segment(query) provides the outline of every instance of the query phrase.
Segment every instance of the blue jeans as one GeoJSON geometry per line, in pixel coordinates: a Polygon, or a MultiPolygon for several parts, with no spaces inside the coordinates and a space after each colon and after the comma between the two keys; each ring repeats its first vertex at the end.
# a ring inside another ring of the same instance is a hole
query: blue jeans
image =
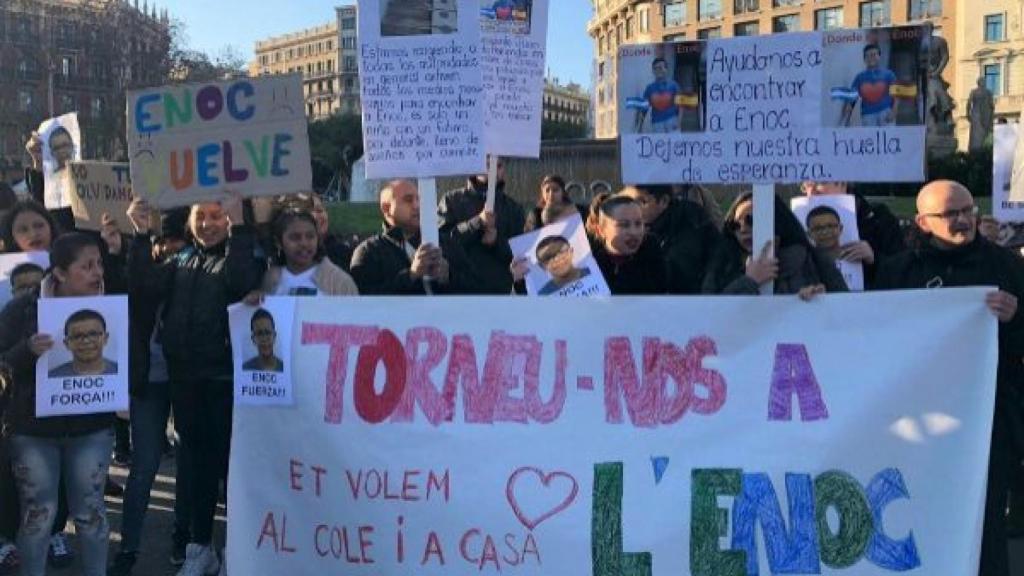
{"type": "MultiPolygon", "coordinates": [[[[124,493],[121,552],[138,552],[143,528],[144,518],[150,502],[150,493],[160,465],[166,440],[166,429],[171,406],[169,382],[150,382],[147,387],[145,397],[131,397],[130,411],[131,443],[133,450],[133,459],[124,493]]],[[[178,479],[176,483],[175,514],[176,531],[188,530],[190,515],[188,511],[189,498],[185,479],[189,473],[186,458],[179,458],[176,463],[178,479]]]]}
{"type": "Polygon", "coordinates": [[[22,563],[21,576],[45,576],[50,530],[57,510],[59,487],[62,480],[67,490],[69,511],[74,522],[81,548],[82,576],[105,576],[109,530],[104,499],[104,489],[114,437],[113,430],[109,428],[86,435],[54,438],[14,435],[9,440],[15,481],[17,485],[21,510],[21,517],[17,541],[22,563]]]}

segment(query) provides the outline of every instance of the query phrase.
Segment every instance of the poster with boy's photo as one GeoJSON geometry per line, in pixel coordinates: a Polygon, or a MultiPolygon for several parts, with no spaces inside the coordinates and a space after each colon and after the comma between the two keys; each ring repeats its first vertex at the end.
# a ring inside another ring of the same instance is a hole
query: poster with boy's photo
{"type": "Polygon", "coordinates": [[[511,238],[509,242],[513,254],[518,258],[526,258],[529,263],[529,270],[524,278],[528,295],[584,297],[610,295],[610,290],[590,249],[581,217],[577,214],[569,218],[549,225],[530,233],[511,238]]]}
{"type": "Polygon", "coordinates": [[[251,306],[241,303],[228,307],[234,366],[235,404],[268,406],[273,405],[290,405],[294,403],[292,382],[291,349],[295,299],[291,297],[268,297],[258,306],[251,306]]]}
{"type": "Polygon", "coordinates": [[[45,271],[49,266],[49,253],[40,251],[0,254],[0,310],[13,299],[19,296],[30,294],[39,287],[45,271]]]}
{"type": "Polygon", "coordinates": [[[645,45],[629,45],[620,47],[618,64],[619,130],[622,134],[697,133],[706,131],[706,118],[705,87],[706,77],[705,42],[685,41],[645,45]]]}
{"type": "Polygon", "coordinates": [[[485,32],[495,32],[530,35],[534,0],[480,0],[481,29],[485,32]]]}
{"type": "Polygon", "coordinates": [[[832,258],[843,277],[850,291],[864,291],[864,272],[862,263],[843,260],[839,257],[843,247],[860,240],[856,214],[856,200],[854,195],[844,194],[842,195],[825,195],[806,197],[794,197],[791,201],[791,208],[807,232],[808,236],[815,247],[825,252],[832,258]]]}
{"type": "Polygon", "coordinates": [[[458,0],[378,0],[380,7],[379,15],[380,29],[380,37],[396,36],[414,36],[448,34],[458,33],[458,0]]]}
{"type": "Polygon", "coordinates": [[[1024,222],[1024,128],[1019,124],[1000,124],[995,126],[993,138],[993,215],[1001,222],[1024,222]]]}
{"type": "Polygon", "coordinates": [[[871,127],[924,125],[928,90],[928,62],[931,34],[929,26],[906,26],[902,27],[828,31],[824,33],[823,60],[828,64],[822,67],[822,127],[871,127]]]}
{"type": "Polygon", "coordinates": [[[40,298],[38,306],[39,333],[51,335],[55,346],[38,358],[36,370],[36,417],[90,414],[127,411],[129,407],[128,380],[128,301],[126,296],[102,296],[83,298],[40,298]]]}
{"type": "Polygon", "coordinates": [[[81,161],[81,137],[77,114],[74,112],[43,121],[37,130],[42,144],[44,187],[44,201],[46,209],[58,209],[70,207],[70,162],[81,161]]]}

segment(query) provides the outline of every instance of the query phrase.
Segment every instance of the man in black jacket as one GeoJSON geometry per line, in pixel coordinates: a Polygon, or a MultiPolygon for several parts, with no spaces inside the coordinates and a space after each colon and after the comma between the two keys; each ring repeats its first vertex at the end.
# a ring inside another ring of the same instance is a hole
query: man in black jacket
{"type": "MultiPolygon", "coordinates": [[[[884,204],[872,204],[859,194],[851,193],[855,200],[857,224],[860,240],[841,247],[840,258],[850,262],[858,262],[863,263],[866,287],[870,289],[874,287],[876,273],[882,261],[903,251],[905,247],[899,221],[884,204]]],[[[849,193],[847,184],[842,182],[803,182],[802,189],[807,196],[824,195],[837,195],[849,193]]]]}
{"type": "Polygon", "coordinates": [[[522,208],[504,193],[504,165],[499,159],[498,164],[494,211],[485,211],[485,205],[488,182],[486,175],[472,177],[465,188],[448,192],[442,199],[438,208],[441,235],[451,237],[460,248],[458,259],[452,262],[453,266],[471,274],[477,280],[469,293],[506,295],[512,290],[513,282],[510,266],[513,255],[507,240],[524,232],[525,218],[522,208]]]}
{"type": "Polygon", "coordinates": [[[976,218],[977,208],[969,191],[957,182],[937,181],[926,185],[918,195],[916,223],[926,237],[920,248],[902,253],[883,262],[877,277],[877,288],[885,289],[933,288],[987,285],[999,287],[987,295],[985,302],[999,321],[999,362],[982,545],[980,574],[984,576],[1006,576],[1010,573],[1004,514],[1011,466],[1020,459],[1019,438],[1014,438],[1021,412],[1020,387],[1024,370],[1021,361],[1024,356],[1024,315],[1017,313],[1018,299],[1024,296],[1024,264],[1012,253],[987,241],[977,233],[976,218]]]}
{"type": "Polygon", "coordinates": [[[720,240],[720,233],[711,222],[707,214],[701,207],[690,201],[674,197],[672,187],[667,185],[628,187],[624,192],[640,204],[650,241],[657,247],[664,264],[665,276],[670,294],[700,294],[705,273],[720,240]]]}
{"type": "Polygon", "coordinates": [[[354,252],[350,269],[361,295],[425,295],[449,291],[451,287],[451,271],[447,260],[439,247],[421,243],[419,193],[414,184],[407,180],[396,180],[389,183],[381,192],[379,201],[384,223],[383,231],[361,243],[354,252]]]}

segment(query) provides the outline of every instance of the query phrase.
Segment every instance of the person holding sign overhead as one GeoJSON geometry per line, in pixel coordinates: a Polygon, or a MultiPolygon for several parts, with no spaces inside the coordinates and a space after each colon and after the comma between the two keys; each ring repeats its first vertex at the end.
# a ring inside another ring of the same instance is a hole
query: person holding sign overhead
{"type": "Polygon", "coordinates": [[[704,281],[703,292],[707,294],[757,295],[762,284],[774,280],[774,294],[797,294],[807,300],[820,293],[848,291],[845,282],[833,263],[826,255],[812,247],[799,221],[782,200],[775,196],[775,242],[766,244],[756,252],[753,243],[754,218],[752,193],[746,192],[737,197],[725,218],[724,238],[710,264],[704,281]]]}
{"type": "Polygon", "coordinates": [[[242,200],[235,192],[220,202],[204,202],[192,205],[188,220],[191,242],[180,252],[159,266],[154,262],[149,227],[150,208],[144,200],[135,199],[128,211],[136,232],[129,259],[129,273],[136,281],[131,295],[163,306],[163,345],[171,383],[172,404],[183,450],[190,459],[189,487],[192,492],[191,540],[180,575],[215,573],[220,566],[220,560],[212,545],[212,530],[221,479],[226,477],[230,446],[234,365],[230,341],[227,307],[258,287],[265,271],[265,261],[251,224],[244,222],[242,200]]]}
{"type": "MultiPolygon", "coordinates": [[[[13,463],[21,472],[16,476],[22,511],[18,539],[23,574],[41,575],[45,573],[50,532],[57,511],[59,485],[66,485],[68,503],[81,547],[83,574],[95,576],[105,574],[109,531],[103,493],[113,441],[114,414],[95,414],[41,418],[35,416],[37,359],[54,347],[52,335],[37,333],[37,301],[33,294],[13,300],[0,315],[0,361],[11,365],[13,386],[10,403],[4,414],[4,425],[11,435],[9,440],[13,463]]],[[[104,267],[98,239],[79,233],[70,233],[54,241],[50,256],[52,271],[43,281],[41,298],[102,296],[104,292],[104,267]]]]}
{"type": "Polygon", "coordinates": [[[458,260],[451,262],[452,266],[476,278],[476,283],[469,292],[480,294],[507,294],[513,282],[509,266],[513,258],[507,239],[521,234],[524,228],[525,218],[521,207],[511,198],[504,193],[505,175],[505,163],[499,159],[497,163],[497,176],[494,211],[485,209],[488,184],[487,175],[472,176],[465,188],[448,192],[441,200],[438,209],[441,235],[450,237],[460,247],[458,260]]]}

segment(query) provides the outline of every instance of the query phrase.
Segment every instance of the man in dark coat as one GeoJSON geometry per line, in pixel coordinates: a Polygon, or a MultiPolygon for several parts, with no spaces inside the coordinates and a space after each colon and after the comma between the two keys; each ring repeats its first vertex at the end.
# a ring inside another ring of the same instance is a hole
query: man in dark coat
{"type": "Polygon", "coordinates": [[[507,295],[512,290],[513,280],[510,268],[513,256],[508,239],[523,233],[525,218],[522,208],[504,193],[504,165],[499,159],[498,164],[495,203],[493,211],[484,210],[488,183],[486,175],[472,177],[465,188],[448,192],[443,197],[438,208],[441,235],[449,237],[460,247],[458,259],[451,262],[452,266],[461,269],[475,278],[475,285],[466,293],[507,295]]]}
{"type": "Polygon", "coordinates": [[[919,248],[899,254],[883,262],[875,282],[879,289],[935,288],[965,286],[998,286],[986,296],[986,303],[999,321],[999,361],[982,544],[980,574],[984,576],[1009,576],[1009,565],[1005,520],[1005,511],[1010,471],[1013,463],[1020,460],[1018,431],[1022,404],[1020,398],[1021,379],[1024,374],[1024,315],[1017,313],[1018,299],[1024,296],[1024,265],[1018,257],[978,235],[976,220],[977,208],[969,191],[960,184],[950,181],[935,181],[924,187],[918,196],[916,222],[926,239],[919,248]]]}

